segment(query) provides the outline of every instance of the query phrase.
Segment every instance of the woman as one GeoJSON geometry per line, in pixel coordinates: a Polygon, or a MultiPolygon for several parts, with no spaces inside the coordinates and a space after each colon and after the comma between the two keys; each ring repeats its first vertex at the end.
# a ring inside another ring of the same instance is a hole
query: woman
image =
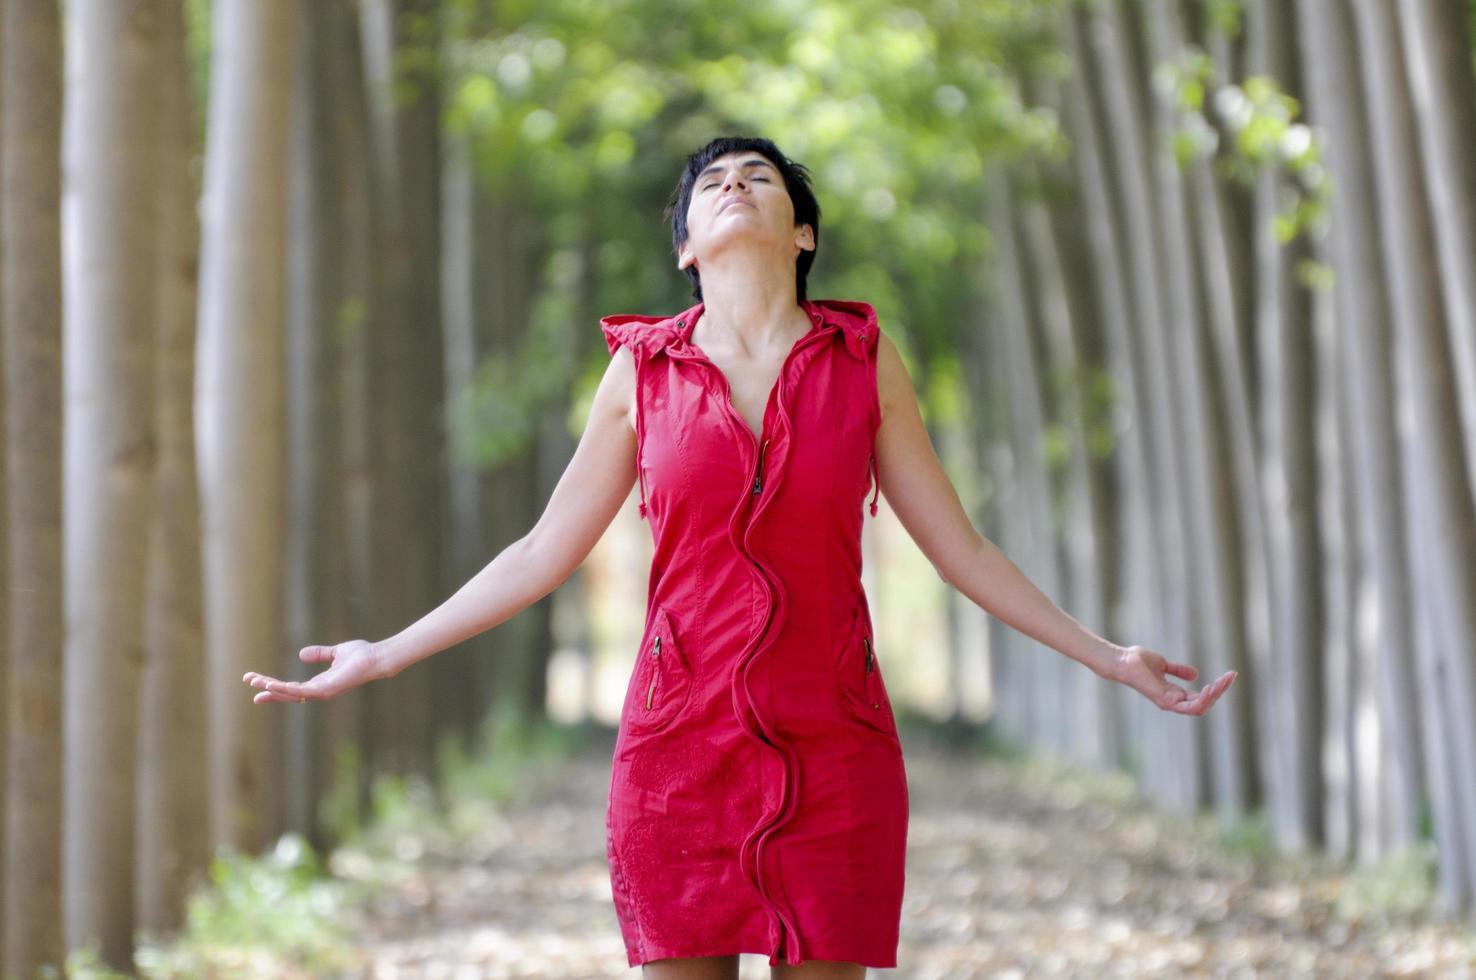
{"type": "Polygon", "coordinates": [[[868,303],[807,299],[806,278],[818,244],[819,211],[805,171],[766,139],[717,138],[689,158],[669,206],[677,264],[693,283],[694,306],[673,316],[606,316],[600,324],[612,356],[574,456],[536,525],[435,611],[388,640],[305,647],[300,658],[332,666],[304,683],[247,673],[258,703],[327,698],[369,680],[392,677],[411,664],[504,621],[561,584],[600,538],[635,481],[655,541],[646,622],[617,737],[606,820],[612,892],[629,962],[650,978],[736,978],[741,952],[767,954],[773,977],[862,978],[867,966],[895,968],[908,813],[905,769],[861,580],[860,536],[866,494],[885,487],[890,507],[944,579],[1000,620],[1174,712],[1199,716],[1226,690],[1234,671],[1194,694],[1168,681],[1166,674],[1193,680],[1198,671],[1139,646],[1119,647],[1093,634],[1057,607],[971,524],[928,441],[906,369],[868,303]]]}

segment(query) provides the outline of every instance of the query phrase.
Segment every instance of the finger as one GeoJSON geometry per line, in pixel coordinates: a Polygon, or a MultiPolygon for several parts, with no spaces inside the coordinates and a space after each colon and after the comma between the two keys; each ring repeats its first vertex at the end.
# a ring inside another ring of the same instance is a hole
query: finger
{"type": "Polygon", "coordinates": [[[301,660],[308,663],[329,661],[333,659],[332,654],[333,646],[310,645],[303,648],[298,655],[301,660]]]}
{"type": "Polygon", "coordinates": [[[261,685],[266,691],[288,700],[296,700],[307,696],[302,689],[303,685],[298,682],[283,681],[267,678],[265,684],[261,685]]]}
{"type": "Polygon", "coordinates": [[[1190,665],[1166,660],[1164,669],[1166,673],[1189,680],[1195,680],[1198,675],[1198,669],[1190,665]]]}
{"type": "Polygon", "coordinates": [[[1234,671],[1222,676],[1213,683],[1200,691],[1195,697],[1176,708],[1180,713],[1202,715],[1215,702],[1234,679],[1234,671]]]}
{"type": "Polygon", "coordinates": [[[255,672],[248,672],[243,679],[249,684],[257,688],[266,689],[269,684],[280,682],[275,678],[255,672]]]}
{"type": "Polygon", "coordinates": [[[298,698],[286,696],[274,691],[259,691],[253,698],[253,703],[281,703],[298,702],[298,698]]]}

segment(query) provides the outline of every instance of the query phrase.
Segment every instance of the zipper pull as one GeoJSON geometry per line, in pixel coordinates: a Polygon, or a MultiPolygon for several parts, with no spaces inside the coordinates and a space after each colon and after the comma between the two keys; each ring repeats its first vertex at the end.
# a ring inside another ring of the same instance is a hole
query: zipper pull
{"type": "MultiPolygon", "coordinates": [[[[875,696],[873,688],[870,682],[870,676],[874,669],[874,652],[872,648],[870,636],[867,635],[862,638],[866,649],[865,670],[867,677],[867,694],[875,696]]],[[[870,703],[873,708],[879,708],[880,704],[879,700],[875,700],[870,703]]]]}
{"type": "Polygon", "coordinates": [[[657,635],[654,640],[652,655],[653,659],[659,657],[661,648],[661,636],[657,635]]]}
{"type": "Polygon", "coordinates": [[[765,439],[761,445],[759,455],[759,459],[752,491],[752,495],[757,496],[762,491],[762,473],[764,454],[769,439],[765,439]]]}

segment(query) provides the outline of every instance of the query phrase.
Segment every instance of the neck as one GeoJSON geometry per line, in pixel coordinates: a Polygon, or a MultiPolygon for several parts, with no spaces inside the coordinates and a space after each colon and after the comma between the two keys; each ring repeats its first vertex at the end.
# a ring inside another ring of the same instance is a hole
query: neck
{"type": "Polygon", "coordinates": [[[777,263],[751,254],[746,256],[725,256],[705,263],[701,270],[704,333],[706,337],[745,351],[757,350],[793,335],[797,319],[802,316],[797,299],[793,258],[777,263]]]}

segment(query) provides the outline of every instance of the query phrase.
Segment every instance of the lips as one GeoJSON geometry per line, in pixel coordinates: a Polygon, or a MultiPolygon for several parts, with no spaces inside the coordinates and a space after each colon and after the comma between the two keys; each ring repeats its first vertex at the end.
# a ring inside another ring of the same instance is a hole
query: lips
{"type": "Polygon", "coordinates": [[[744,198],[730,198],[727,202],[720,206],[718,213],[721,213],[730,207],[736,205],[740,205],[752,207],[754,206],[744,198]]]}

